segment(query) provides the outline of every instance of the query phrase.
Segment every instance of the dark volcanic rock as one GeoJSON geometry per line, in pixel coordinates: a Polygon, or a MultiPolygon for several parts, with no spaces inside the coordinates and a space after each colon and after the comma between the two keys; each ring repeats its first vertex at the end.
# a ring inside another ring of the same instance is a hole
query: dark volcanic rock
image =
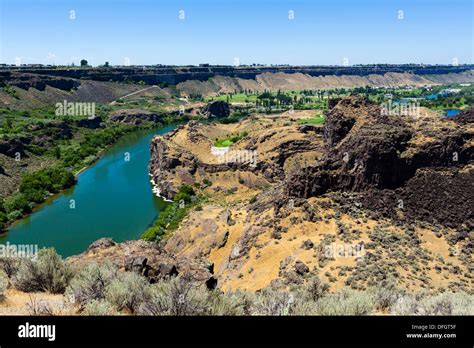
{"type": "Polygon", "coordinates": [[[50,121],[52,122],[42,123],[39,122],[28,126],[28,131],[32,134],[27,136],[20,136],[13,138],[0,140],[0,153],[14,158],[18,152],[22,157],[26,156],[25,151],[32,150],[32,147],[41,147],[46,148],[53,145],[57,139],[70,139],[72,136],[72,130],[68,121],[50,121]]]}
{"type": "Polygon", "coordinates": [[[22,137],[24,138],[14,138],[7,140],[0,140],[0,153],[6,155],[10,157],[15,157],[17,152],[18,153],[24,156],[25,147],[25,143],[30,143],[32,139],[30,136],[30,138],[26,138],[22,137]]]}
{"type": "Polygon", "coordinates": [[[335,112],[332,117],[326,120],[324,127],[324,135],[327,142],[329,146],[333,146],[343,139],[349,132],[352,128],[355,123],[355,118],[347,117],[343,114],[339,112],[335,112]]]}
{"type": "Polygon", "coordinates": [[[302,245],[302,248],[306,250],[308,250],[314,247],[314,243],[310,240],[309,239],[305,241],[304,241],[302,245]]]}
{"type": "Polygon", "coordinates": [[[213,275],[209,267],[209,263],[206,259],[195,258],[177,257],[159,246],[155,243],[141,240],[129,241],[122,243],[115,243],[111,238],[102,238],[95,242],[82,254],[70,257],[66,260],[72,267],[80,269],[92,263],[100,264],[109,263],[116,266],[121,270],[138,272],[144,276],[152,283],[164,278],[176,276],[185,277],[196,283],[212,287],[216,286],[217,280],[213,275]]]}
{"type": "Polygon", "coordinates": [[[295,270],[297,274],[302,275],[303,275],[309,272],[309,268],[306,264],[299,260],[298,259],[295,263],[295,270]]]}
{"type": "Polygon", "coordinates": [[[211,116],[222,117],[226,117],[230,115],[230,107],[228,103],[224,101],[214,101],[210,103],[209,103],[202,108],[200,113],[208,117],[211,116]]]}
{"type": "Polygon", "coordinates": [[[137,273],[142,274],[146,268],[147,264],[147,258],[143,256],[136,256],[138,257],[133,257],[125,260],[125,270],[128,271],[132,271],[137,273]]]}
{"type": "Polygon", "coordinates": [[[69,78],[52,76],[17,72],[10,74],[9,85],[15,86],[22,89],[27,90],[30,88],[34,88],[41,91],[45,90],[47,86],[59,89],[66,91],[71,91],[71,90],[80,86],[80,81],[69,78]]]}
{"type": "Polygon", "coordinates": [[[162,276],[174,276],[178,275],[178,271],[176,265],[171,264],[167,263],[160,263],[157,269],[159,274],[162,276]]]}
{"type": "Polygon", "coordinates": [[[420,170],[401,188],[395,191],[383,190],[371,190],[363,193],[362,206],[366,208],[377,212],[383,216],[399,220],[401,214],[404,221],[422,220],[432,223],[439,223],[445,226],[460,229],[474,227],[474,171],[464,171],[454,168],[452,169],[435,171],[431,169],[420,170]]]}
{"type": "Polygon", "coordinates": [[[102,249],[107,248],[113,246],[117,245],[116,244],[112,239],[113,238],[102,238],[95,241],[88,247],[87,251],[92,251],[96,249],[102,249]]]}
{"type": "MultiPolygon", "coordinates": [[[[318,165],[303,168],[286,179],[286,196],[306,198],[334,191],[362,192],[367,195],[364,206],[375,211],[384,216],[399,219],[401,215],[396,210],[398,200],[402,200],[406,209],[405,217],[438,223],[453,227],[460,227],[465,221],[469,224],[472,219],[472,200],[473,170],[469,165],[474,159],[473,132],[469,127],[456,126],[451,121],[434,118],[420,127],[411,119],[401,116],[384,116],[377,105],[361,98],[352,97],[340,100],[326,113],[325,133],[326,151],[323,160],[318,165]],[[466,166],[466,170],[458,170],[462,166],[466,166]],[[418,141],[412,141],[416,136],[418,141]]],[[[470,121],[470,113],[466,111],[456,122],[462,123],[470,121]]]]}
{"type": "Polygon", "coordinates": [[[78,122],[77,120],[77,125],[80,127],[94,129],[100,128],[103,121],[101,117],[99,116],[94,116],[96,117],[91,117],[79,120],[78,122]]]}
{"type": "Polygon", "coordinates": [[[464,111],[448,119],[457,122],[461,124],[465,124],[474,123],[474,108],[471,107],[471,108],[464,111]]]}
{"type": "Polygon", "coordinates": [[[324,128],[323,127],[319,125],[305,124],[306,125],[302,125],[299,129],[299,132],[303,133],[314,132],[318,134],[323,134],[324,130],[324,128]]]}

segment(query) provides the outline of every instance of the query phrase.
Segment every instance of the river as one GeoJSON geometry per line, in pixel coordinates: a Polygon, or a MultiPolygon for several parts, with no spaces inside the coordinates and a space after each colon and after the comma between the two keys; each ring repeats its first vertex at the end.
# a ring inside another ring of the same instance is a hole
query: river
{"type": "Polygon", "coordinates": [[[175,124],[156,130],[147,130],[134,132],[123,137],[105,152],[98,161],[78,175],[76,186],[49,199],[30,215],[11,226],[5,235],[0,236],[0,244],[35,244],[39,247],[54,247],[58,253],[65,257],[83,252],[92,242],[102,237],[110,237],[119,242],[124,240],[137,239],[154,220],[167,203],[153,194],[148,174],[149,148],[150,141],[155,134],[163,134],[175,129],[175,124]]]}

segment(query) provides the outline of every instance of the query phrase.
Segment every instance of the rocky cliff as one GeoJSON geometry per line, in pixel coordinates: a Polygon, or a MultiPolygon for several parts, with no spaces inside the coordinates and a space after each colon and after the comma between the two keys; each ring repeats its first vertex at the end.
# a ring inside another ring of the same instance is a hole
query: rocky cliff
{"type": "MultiPolygon", "coordinates": [[[[365,196],[373,194],[378,196],[382,190],[397,190],[391,203],[386,202],[392,216],[396,215],[396,197],[405,204],[404,209],[408,215],[422,219],[429,216],[430,220],[448,224],[469,225],[473,223],[473,216],[470,207],[474,206],[474,202],[471,193],[473,172],[470,163],[474,160],[473,125],[467,117],[472,111],[462,114],[456,119],[440,119],[436,115],[394,116],[384,116],[378,106],[360,98],[337,100],[334,106],[327,114],[324,129],[326,148],[323,161],[316,166],[308,167],[288,178],[286,188],[289,196],[308,198],[333,191],[363,192],[365,196]],[[435,199],[430,192],[436,191],[439,184],[447,198],[435,199]],[[421,183],[424,189],[417,188],[421,183]],[[464,125],[460,126],[460,120],[464,125]]],[[[364,201],[369,206],[378,199],[370,198],[364,201]]]]}
{"type": "Polygon", "coordinates": [[[149,165],[149,171],[153,181],[157,186],[163,196],[170,198],[175,194],[181,184],[193,184],[211,176],[228,172],[238,176],[241,171],[260,178],[256,181],[279,182],[285,177],[285,172],[292,169],[293,162],[297,163],[297,157],[303,153],[317,152],[321,144],[321,127],[316,127],[309,125],[298,127],[287,127],[284,132],[277,132],[271,129],[269,124],[256,125],[252,120],[248,119],[238,124],[230,125],[217,124],[213,125],[205,125],[192,121],[163,136],[156,136],[150,144],[151,158],[149,165]],[[224,138],[237,134],[243,134],[252,132],[238,141],[229,149],[222,149],[224,155],[219,155],[215,152],[220,150],[214,146],[215,140],[224,138]]]}
{"type": "Polygon", "coordinates": [[[143,81],[148,84],[159,84],[163,83],[174,84],[190,80],[205,81],[212,77],[219,76],[246,79],[253,79],[262,74],[303,74],[310,77],[333,76],[356,76],[383,75],[387,73],[422,75],[442,75],[462,73],[473,69],[473,65],[461,65],[457,66],[449,65],[444,66],[398,65],[387,65],[383,66],[371,65],[364,66],[235,66],[207,66],[203,67],[189,66],[153,66],[143,67],[139,66],[104,68],[66,68],[62,69],[45,67],[39,68],[12,68],[6,71],[1,71],[2,75],[6,77],[17,72],[42,75],[58,76],[76,79],[83,79],[99,81],[134,82],[143,81]]]}

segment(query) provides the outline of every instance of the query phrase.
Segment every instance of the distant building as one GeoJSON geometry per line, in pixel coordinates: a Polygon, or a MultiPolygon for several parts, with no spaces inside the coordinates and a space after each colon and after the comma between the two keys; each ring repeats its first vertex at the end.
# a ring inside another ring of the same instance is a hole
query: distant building
{"type": "Polygon", "coordinates": [[[198,65],[200,66],[198,67],[208,67],[211,65],[208,63],[203,63],[198,65]]]}

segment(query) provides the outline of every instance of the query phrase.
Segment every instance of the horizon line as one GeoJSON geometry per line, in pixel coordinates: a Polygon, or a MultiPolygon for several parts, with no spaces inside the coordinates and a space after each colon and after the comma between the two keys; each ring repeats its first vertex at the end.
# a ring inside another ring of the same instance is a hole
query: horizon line
{"type": "Polygon", "coordinates": [[[84,66],[73,64],[54,64],[32,63],[15,64],[7,63],[0,63],[0,67],[13,67],[18,68],[31,66],[52,67],[69,67],[86,69],[87,68],[98,68],[125,67],[129,68],[136,67],[231,67],[235,68],[244,67],[339,67],[343,68],[358,67],[381,66],[450,66],[454,67],[461,66],[474,66],[474,63],[460,63],[456,64],[436,63],[412,63],[369,63],[344,65],[314,64],[278,64],[268,63],[264,64],[260,63],[244,64],[235,65],[229,64],[212,64],[208,63],[188,64],[163,64],[159,63],[153,64],[143,64],[117,65],[110,64],[106,67],[105,64],[97,65],[88,65],[84,66]]]}

